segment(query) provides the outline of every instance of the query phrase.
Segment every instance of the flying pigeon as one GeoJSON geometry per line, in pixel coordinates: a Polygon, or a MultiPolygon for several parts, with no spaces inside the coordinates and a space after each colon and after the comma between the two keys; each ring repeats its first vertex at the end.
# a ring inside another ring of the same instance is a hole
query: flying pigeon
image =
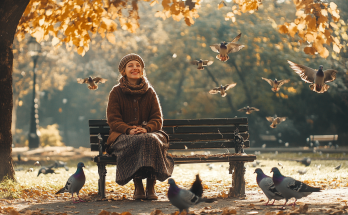
{"type": "Polygon", "coordinates": [[[273,199],[274,199],[273,203],[269,205],[273,205],[275,201],[275,200],[279,200],[284,199],[284,198],[281,193],[277,191],[273,182],[272,178],[268,176],[263,173],[262,169],[258,168],[256,168],[254,173],[258,174],[257,175],[256,179],[257,183],[267,197],[268,199],[267,203],[265,205],[267,206],[269,201],[273,199]]]}
{"type": "Polygon", "coordinates": [[[334,81],[336,78],[337,71],[333,69],[328,69],[324,71],[323,72],[323,67],[324,66],[320,65],[318,70],[313,69],[299,64],[297,64],[288,60],[288,64],[289,63],[291,68],[301,77],[301,79],[307,83],[313,83],[309,86],[312,91],[319,93],[323,93],[326,92],[329,88],[330,86],[325,84],[325,83],[334,81]]]}
{"type": "Polygon", "coordinates": [[[199,59],[201,60],[195,60],[191,61],[192,66],[193,65],[197,65],[198,66],[197,69],[202,70],[204,70],[204,66],[208,66],[213,64],[213,61],[205,60],[199,59]]]}
{"type": "Polygon", "coordinates": [[[43,166],[39,169],[37,177],[41,174],[47,174],[51,173],[51,174],[55,173],[55,171],[52,166],[48,167],[43,166]]]}
{"type": "Polygon", "coordinates": [[[260,110],[254,107],[251,107],[247,106],[245,107],[244,107],[238,110],[238,111],[242,111],[240,112],[244,111],[247,113],[245,114],[250,114],[254,111],[258,111],[260,110]]]}
{"type": "Polygon", "coordinates": [[[290,79],[283,80],[279,80],[275,79],[273,80],[265,78],[262,77],[262,79],[268,82],[272,87],[272,91],[275,92],[279,91],[281,86],[286,83],[290,82],[290,79]]]}
{"type": "Polygon", "coordinates": [[[241,35],[241,33],[235,37],[230,43],[223,42],[220,44],[209,45],[213,52],[220,53],[215,57],[221,61],[226,62],[229,58],[228,54],[239,51],[246,46],[235,43],[240,39],[241,35]]]}
{"type": "Polygon", "coordinates": [[[340,169],[342,164],[341,164],[337,166],[336,165],[335,169],[338,170],[340,169]]]}
{"type": "Polygon", "coordinates": [[[306,157],[300,160],[297,160],[297,162],[299,162],[305,165],[305,166],[309,166],[311,163],[311,159],[306,157]]]}
{"type": "Polygon", "coordinates": [[[272,128],[276,128],[277,125],[286,120],[286,117],[277,117],[277,115],[273,116],[275,117],[266,117],[266,119],[270,122],[271,122],[273,123],[269,126],[272,128]]]}
{"type": "MultiPolygon", "coordinates": [[[[85,175],[83,169],[83,167],[85,167],[84,163],[80,162],[79,162],[77,166],[77,169],[75,173],[69,177],[68,181],[66,183],[65,187],[64,187],[57,192],[56,194],[67,192],[71,193],[73,199],[73,194],[76,193],[78,198],[79,198],[80,203],[82,201],[79,196],[79,192],[84,185],[86,180],[85,175]]],[[[76,202],[74,201],[73,201],[74,203],[76,202]]]]}
{"type": "Polygon", "coordinates": [[[196,178],[194,182],[193,182],[192,186],[189,191],[190,191],[194,194],[199,197],[202,197],[203,192],[203,188],[201,179],[200,178],[198,173],[196,176],[196,178]]]}
{"type": "Polygon", "coordinates": [[[210,94],[217,94],[219,91],[222,97],[225,97],[227,95],[226,91],[236,86],[236,83],[231,83],[233,84],[228,84],[224,86],[221,85],[220,87],[216,87],[209,91],[210,94]]]}
{"type": "Polygon", "coordinates": [[[273,167],[271,171],[272,173],[273,171],[273,178],[272,178],[275,185],[275,188],[285,197],[286,201],[284,205],[285,206],[289,199],[294,197],[296,199],[294,203],[291,205],[295,206],[296,204],[296,200],[309,195],[313,192],[320,192],[320,188],[318,188],[312,187],[302,182],[296,180],[290,177],[287,177],[282,175],[277,167],[273,167]]]}
{"type": "Polygon", "coordinates": [[[179,188],[176,184],[174,180],[175,179],[170,178],[169,180],[168,178],[168,183],[170,186],[167,194],[171,204],[178,208],[181,213],[185,209],[187,213],[190,207],[202,202],[210,203],[216,201],[216,199],[212,199],[202,198],[198,196],[191,192],[191,191],[179,188]]]}
{"type": "Polygon", "coordinates": [[[99,78],[101,77],[96,77],[92,79],[92,77],[89,77],[84,79],[78,78],[77,77],[77,82],[81,84],[85,84],[84,83],[88,84],[88,89],[92,90],[96,90],[98,89],[98,85],[96,84],[100,83],[104,83],[108,80],[107,79],[99,78]]]}

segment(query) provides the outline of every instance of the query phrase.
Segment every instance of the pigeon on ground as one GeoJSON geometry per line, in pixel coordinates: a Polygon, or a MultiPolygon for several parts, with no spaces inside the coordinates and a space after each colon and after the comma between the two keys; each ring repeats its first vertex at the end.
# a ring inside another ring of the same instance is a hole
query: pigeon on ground
{"type": "Polygon", "coordinates": [[[35,171],[34,170],[33,168],[30,168],[26,170],[26,173],[31,172],[35,171]]]}
{"type": "Polygon", "coordinates": [[[213,51],[219,53],[219,54],[215,57],[221,61],[226,62],[229,58],[228,54],[239,51],[246,46],[235,43],[240,39],[241,35],[241,33],[235,37],[230,43],[223,42],[220,44],[209,45],[212,50],[213,51]]]}
{"type": "Polygon", "coordinates": [[[202,202],[210,203],[216,201],[216,199],[211,199],[203,198],[199,197],[193,193],[191,191],[179,188],[176,184],[174,180],[175,179],[169,178],[168,183],[170,186],[167,194],[171,204],[178,208],[181,213],[185,209],[187,213],[190,207],[202,202]]]}
{"type": "Polygon", "coordinates": [[[320,163],[319,165],[315,165],[315,166],[318,170],[319,171],[320,171],[321,165],[320,163]]]}
{"type": "Polygon", "coordinates": [[[33,164],[36,166],[41,166],[40,162],[38,161],[37,161],[33,164]]]}
{"type": "Polygon", "coordinates": [[[305,170],[298,170],[297,172],[301,175],[302,175],[306,174],[307,170],[308,169],[303,169],[305,170]]]}
{"type": "Polygon", "coordinates": [[[108,80],[107,79],[99,78],[101,77],[96,77],[92,79],[92,77],[89,77],[84,79],[80,78],[77,78],[77,82],[81,84],[85,84],[84,83],[88,84],[88,89],[92,90],[96,90],[98,89],[98,85],[96,84],[100,83],[104,83],[108,80]]]}
{"type": "Polygon", "coordinates": [[[335,169],[338,170],[340,169],[342,164],[341,164],[337,166],[336,165],[335,169]]]}
{"type": "Polygon", "coordinates": [[[258,111],[260,110],[254,107],[251,107],[247,106],[245,107],[244,107],[238,110],[239,111],[243,112],[244,111],[247,113],[245,114],[250,114],[254,111],[258,111]]]}
{"type": "Polygon", "coordinates": [[[217,94],[219,91],[222,97],[225,97],[227,95],[226,91],[236,86],[236,83],[231,83],[233,84],[228,84],[224,86],[221,85],[220,87],[216,87],[209,91],[210,94],[217,94]]]}
{"type": "Polygon", "coordinates": [[[275,185],[275,188],[285,197],[286,201],[284,205],[285,206],[289,199],[293,198],[294,197],[296,199],[294,203],[291,205],[295,206],[296,204],[297,199],[310,195],[313,192],[320,192],[320,188],[318,188],[312,187],[300,181],[298,181],[290,177],[287,177],[282,175],[277,167],[273,167],[271,171],[272,173],[273,171],[273,178],[272,178],[275,185]]]}
{"type": "Polygon", "coordinates": [[[307,83],[313,83],[309,86],[312,91],[319,93],[323,93],[326,92],[329,88],[330,86],[325,84],[325,83],[334,81],[336,78],[337,71],[333,69],[328,69],[324,71],[323,72],[323,67],[324,66],[320,65],[318,70],[313,69],[309,67],[298,64],[295,63],[288,60],[288,64],[289,63],[291,68],[301,77],[301,79],[307,83]]]}
{"type": "Polygon", "coordinates": [[[267,197],[268,199],[267,203],[265,205],[267,206],[270,200],[274,199],[273,203],[269,205],[273,205],[275,201],[275,200],[279,200],[284,199],[284,198],[281,193],[277,191],[273,182],[272,178],[268,176],[263,173],[262,169],[258,168],[256,168],[254,173],[258,174],[257,175],[256,179],[257,183],[267,197]]]}
{"type": "Polygon", "coordinates": [[[299,162],[305,165],[305,166],[309,166],[311,163],[311,159],[306,157],[300,160],[297,160],[297,162],[299,162]]]}
{"type": "Polygon", "coordinates": [[[66,171],[69,171],[69,168],[65,165],[67,165],[67,163],[62,161],[55,161],[55,163],[53,165],[54,168],[58,168],[61,167],[65,168],[66,171]]]}
{"type": "Polygon", "coordinates": [[[273,116],[275,117],[266,117],[266,118],[269,122],[273,122],[272,123],[270,126],[272,128],[276,128],[277,125],[286,120],[287,117],[277,117],[277,115],[273,116]]]}
{"type": "Polygon", "coordinates": [[[196,177],[195,181],[193,183],[191,189],[190,187],[190,191],[194,194],[199,197],[202,197],[203,192],[203,188],[201,179],[200,178],[198,173],[196,176],[196,177]]]}
{"type": "Polygon", "coordinates": [[[199,59],[201,60],[195,60],[191,61],[191,64],[199,66],[197,68],[197,69],[202,70],[204,70],[204,66],[208,66],[214,63],[212,62],[214,61],[205,60],[199,59]]]}
{"type": "Polygon", "coordinates": [[[268,82],[272,87],[272,91],[275,92],[279,91],[281,86],[286,83],[290,82],[290,79],[283,80],[279,80],[275,79],[273,80],[265,78],[262,77],[262,79],[268,82]]]}
{"type": "MultiPolygon", "coordinates": [[[[80,162],[79,162],[77,166],[77,169],[75,173],[69,177],[68,181],[66,183],[65,187],[64,187],[57,192],[56,194],[65,193],[63,192],[68,192],[72,194],[72,199],[75,192],[76,193],[78,198],[79,198],[80,203],[82,201],[79,196],[79,192],[84,185],[86,180],[85,175],[83,169],[83,167],[85,167],[84,163],[80,162]]],[[[74,199],[73,202],[75,203],[74,199]]]]}
{"type": "Polygon", "coordinates": [[[41,174],[50,174],[48,173],[52,174],[56,172],[55,171],[52,166],[48,167],[43,166],[39,169],[37,177],[41,174]]]}
{"type": "Polygon", "coordinates": [[[282,170],[283,168],[283,164],[279,162],[278,161],[278,165],[281,166],[282,170]]]}

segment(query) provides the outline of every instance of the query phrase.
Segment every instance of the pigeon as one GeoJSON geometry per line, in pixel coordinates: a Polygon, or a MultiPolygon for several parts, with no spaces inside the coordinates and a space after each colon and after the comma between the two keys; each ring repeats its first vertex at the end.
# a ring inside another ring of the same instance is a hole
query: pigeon
{"type": "Polygon", "coordinates": [[[55,173],[55,171],[52,166],[48,167],[43,166],[39,169],[37,177],[41,174],[47,174],[51,173],[51,174],[55,173]]]}
{"type": "Polygon", "coordinates": [[[202,70],[204,70],[204,66],[208,66],[213,64],[213,61],[205,60],[199,59],[201,60],[195,60],[191,61],[191,64],[199,66],[197,68],[197,69],[202,70]]]}
{"type": "Polygon", "coordinates": [[[306,174],[307,170],[308,169],[303,169],[305,170],[298,170],[297,172],[301,175],[302,175],[306,174]]]}
{"type": "Polygon", "coordinates": [[[77,77],[77,82],[81,84],[85,84],[84,83],[88,84],[88,89],[92,90],[96,90],[98,89],[98,85],[96,84],[100,83],[104,83],[108,80],[107,79],[99,78],[101,77],[96,77],[92,79],[92,77],[89,77],[84,79],[78,78],[77,77]]]}
{"type": "Polygon", "coordinates": [[[239,51],[246,46],[235,43],[240,39],[241,35],[241,33],[235,37],[230,43],[223,42],[220,44],[209,45],[213,52],[220,53],[215,57],[218,59],[223,62],[226,62],[229,58],[228,54],[239,51]]]}
{"type": "Polygon", "coordinates": [[[38,161],[37,161],[33,164],[36,166],[41,166],[40,162],[38,161]]]}
{"type": "Polygon", "coordinates": [[[309,195],[313,192],[320,192],[320,188],[312,187],[300,181],[298,181],[290,177],[287,177],[282,175],[277,167],[273,167],[271,171],[272,173],[273,171],[273,178],[272,178],[275,185],[275,188],[283,195],[286,200],[284,206],[285,206],[289,199],[294,197],[296,199],[294,203],[291,205],[295,206],[296,204],[296,200],[309,195]]]}
{"type": "Polygon", "coordinates": [[[329,88],[330,86],[325,84],[325,83],[334,81],[336,78],[337,71],[333,69],[328,69],[324,71],[323,72],[323,67],[324,66],[320,65],[318,70],[313,69],[303,65],[297,64],[288,60],[288,64],[289,63],[291,68],[301,77],[301,79],[307,83],[313,83],[309,86],[312,91],[319,93],[323,93],[326,92],[329,88]]]}
{"type": "Polygon", "coordinates": [[[274,200],[272,204],[269,205],[273,205],[275,201],[275,200],[279,200],[284,199],[284,198],[281,193],[277,191],[273,182],[272,178],[268,176],[263,173],[262,169],[258,168],[256,168],[254,173],[258,174],[257,175],[256,179],[257,183],[267,197],[268,199],[267,203],[265,205],[267,206],[270,200],[274,200]]]}
{"type": "Polygon", "coordinates": [[[341,164],[337,166],[336,165],[335,169],[338,170],[340,169],[342,164],[341,164]]]}
{"type": "Polygon", "coordinates": [[[321,165],[320,163],[319,165],[315,165],[315,166],[318,170],[319,171],[320,171],[321,165]]]}
{"type": "Polygon", "coordinates": [[[282,170],[283,168],[283,164],[279,162],[278,161],[278,165],[281,166],[282,170]]]}
{"type": "Polygon", "coordinates": [[[30,168],[26,170],[26,173],[31,172],[35,171],[34,170],[33,168],[30,168]]]}
{"type": "Polygon", "coordinates": [[[290,82],[290,79],[283,80],[279,80],[275,79],[273,80],[265,78],[262,77],[262,79],[266,81],[272,86],[272,90],[273,92],[277,92],[279,91],[281,86],[286,83],[290,82]]]}
{"type": "Polygon", "coordinates": [[[258,111],[260,110],[254,107],[251,107],[247,106],[245,107],[244,107],[238,110],[238,111],[242,111],[240,112],[244,111],[247,113],[245,114],[250,114],[254,111],[258,111]]]}
{"type": "Polygon", "coordinates": [[[62,161],[55,161],[55,163],[53,165],[54,168],[64,167],[66,171],[69,171],[69,168],[65,165],[67,165],[67,163],[62,161]]]}
{"type": "Polygon", "coordinates": [[[222,97],[225,97],[227,95],[226,91],[236,86],[236,83],[231,83],[233,84],[228,84],[224,86],[221,85],[220,87],[216,87],[209,91],[210,94],[217,94],[219,91],[222,97]]]}
{"type": "Polygon", "coordinates": [[[275,117],[266,117],[266,118],[269,122],[273,122],[272,123],[270,126],[272,128],[276,128],[277,125],[286,120],[287,117],[277,117],[277,115],[273,116],[275,117]]]}
{"type": "Polygon", "coordinates": [[[203,188],[201,179],[200,178],[198,173],[196,176],[196,177],[195,181],[193,183],[191,189],[190,187],[190,191],[194,194],[199,197],[202,197],[203,192],[203,188]]]}
{"type": "Polygon", "coordinates": [[[195,205],[201,202],[211,203],[215,201],[216,201],[216,199],[212,199],[202,198],[198,196],[191,192],[191,191],[179,188],[176,184],[174,180],[175,179],[169,178],[168,181],[169,187],[167,195],[168,195],[168,199],[170,200],[171,204],[178,208],[181,213],[185,209],[187,213],[190,207],[195,205]]]}
{"type": "Polygon", "coordinates": [[[306,157],[300,160],[297,160],[297,162],[299,162],[305,165],[305,166],[309,166],[311,163],[311,159],[306,157]]]}
{"type": "MultiPolygon", "coordinates": [[[[85,175],[83,169],[83,167],[85,167],[84,163],[80,162],[79,162],[77,166],[77,169],[75,173],[69,177],[68,181],[66,183],[65,187],[64,187],[57,192],[56,194],[65,193],[63,192],[68,192],[72,194],[72,199],[75,192],[76,193],[78,198],[79,198],[80,203],[82,201],[79,196],[79,192],[84,185],[86,180],[85,175]]],[[[76,202],[74,201],[73,201],[74,203],[76,202]]]]}

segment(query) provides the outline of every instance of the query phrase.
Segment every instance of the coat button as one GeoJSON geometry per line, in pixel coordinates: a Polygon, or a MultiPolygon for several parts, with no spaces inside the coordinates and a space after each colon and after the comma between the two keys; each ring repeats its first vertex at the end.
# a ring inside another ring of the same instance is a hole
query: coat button
{"type": "Polygon", "coordinates": [[[136,99],[134,99],[134,102],[136,102],[136,99]]]}

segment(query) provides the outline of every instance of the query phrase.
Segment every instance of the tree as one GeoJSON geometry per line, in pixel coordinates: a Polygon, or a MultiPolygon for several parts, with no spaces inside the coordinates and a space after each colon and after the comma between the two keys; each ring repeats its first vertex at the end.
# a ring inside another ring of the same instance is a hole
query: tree
{"type": "MultiPolygon", "coordinates": [[[[71,49],[83,56],[89,49],[91,39],[91,35],[100,34],[103,38],[106,37],[110,43],[115,44],[116,40],[114,32],[118,29],[115,20],[117,20],[122,29],[132,32],[139,28],[138,1],[134,0],[121,0],[113,1],[91,0],[87,1],[83,0],[69,0],[58,2],[51,0],[20,0],[15,3],[9,0],[5,0],[0,3],[0,10],[3,18],[0,21],[0,26],[2,38],[0,44],[0,58],[1,62],[0,87],[2,94],[0,109],[0,119],[2,123],[0,127],[0,146],[4,149],[0,155],[6,160],[0,169],[0,179],[7,175],[11,178],[13,178],[12,160],[7,158],[11,156],[11,135],[12,87],[12,73],[13,55],[11,46],[16,32],[19,39],[23,39],[26,33],[29,33],[36,38],[38,42],[51,39],[53,45],[59,46],[65,43],[67,49],[71,49]]],[[[295,0],[297,8],[305,8],[307,16],[294,22],[296,26],[300,22],[302,29],[309,28],[313,36],[317,32],[324,29],[324,33],[325,37],[319,32],[320,39],[310,40],[310,36],[303,35],[298,25],[299,32],[299,36],[308,40],[312,41],[317,51],[325,53],[321,56],[325,57],[327,53],[323,47],[324,42],[328,45],[335,43],[339,50],[341,47],[333,37],[327,33],[329,19],[327,19],[328,13],[318,16],[317,0],[305,0],[307,1],[295,0]],[[315,13],[311,12],[315,9],[315,13]]],[[[193,2],[189,0],[185,1],[169,0],[162,0],[161,4],[164,9],[155,13],[155,17],[160,17],[164,19],[171,17],[177,21],[184,19],[186,24],[190,26],[195,23],[195,19],[199,17],[198,10],[201,5],[200,0],[193,2]]],[[[231,19],[235,22],[236,14],[247,13],[245,12],[254,13],[260,8],[261,1],[257,0],[233,0],[238,6],[232,7],[232,11],[226,15],[226,19],[231,19]]],[[[329,9],[327,5],[324,5],[323,11],[327,10],[332,16],[335,23],[339,18],[338,10],[334,9],[335,5],[331,4],[329,9]]],[[[294,25],[289,25],[284,24],[280,29],[282,33],[287,33],[286,28],[293,37],[296,33],[294,25]]],[[[152,6],[161,3],[157,0],[153,0],[150,4],[152,6]]],[[[312,49],[306,53],[314,54],[312,49]]],[[[201,93],[200,98],[206,97],[201,93]]],[[[234,66],[237,70],[238,65],[234,66]]]]}

